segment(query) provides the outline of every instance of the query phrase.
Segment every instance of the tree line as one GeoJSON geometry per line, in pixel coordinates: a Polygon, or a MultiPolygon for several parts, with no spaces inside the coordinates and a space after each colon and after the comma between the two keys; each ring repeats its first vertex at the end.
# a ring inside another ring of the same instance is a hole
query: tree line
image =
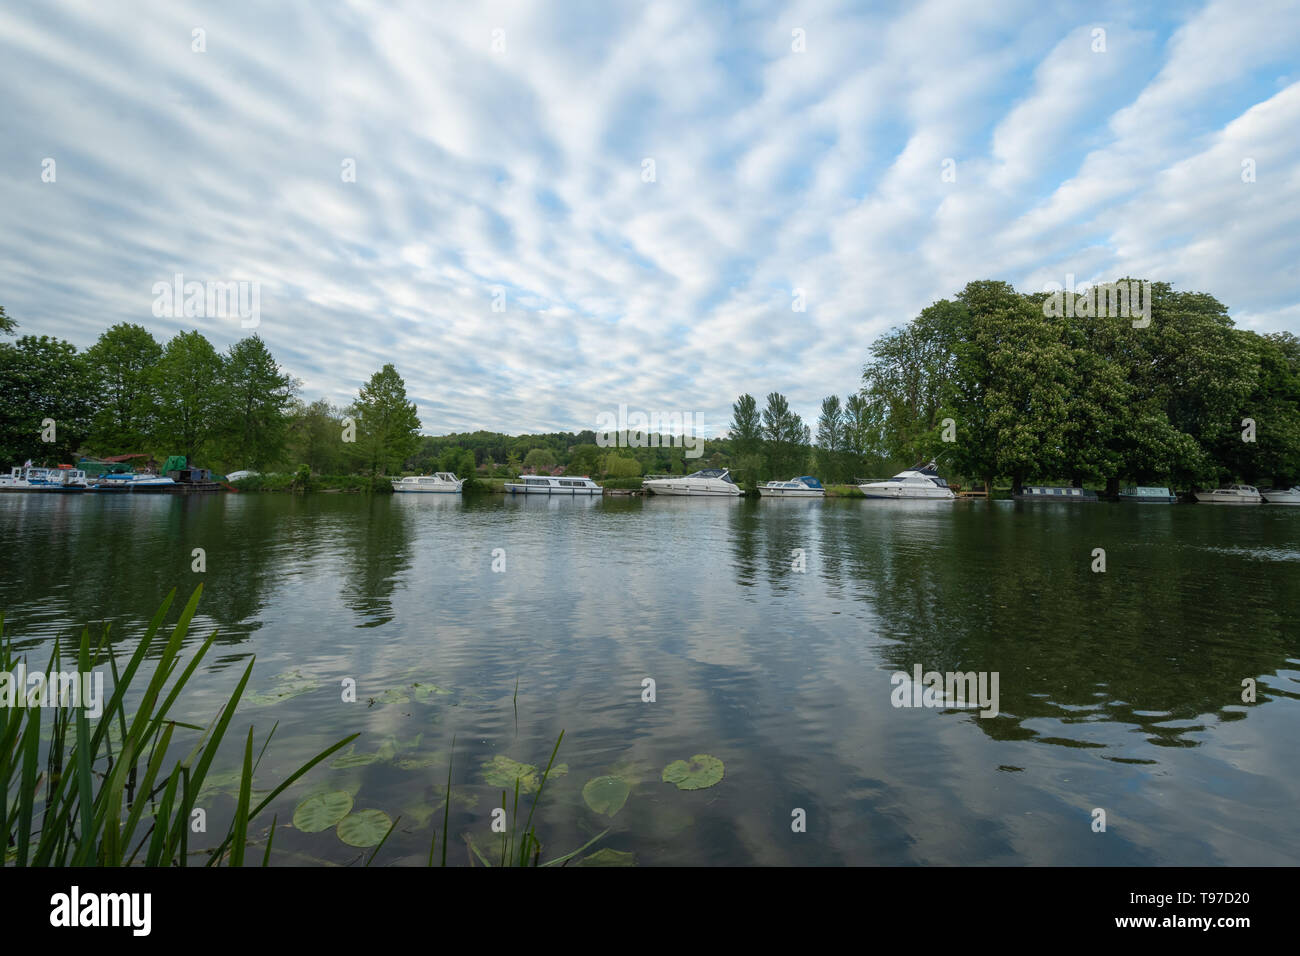
{"type": "Polygon", "coordinates": [[[867,449],[897,463],[937,457],[949,473],[987,482],[1004,477],[1016,488],[1031,480],[1104,485],[1112,494],[1123,482],[1184,488],[1240,481],[1286,487],[1300,478],[1300,338],[1285,332],[1263,335],[1235,328],[1225,306],[1206,293],[1175,291],[1167,282],[1150,283],[1148,322],[1125,316],[1098,316],[1079,293],[1062,311],[1049,293],[1020,294],[1004,281],[970,282],[958,296],[931,304],[909,323],[875,341],[863,374],[863,392],[868,410],[867,449]]]}
{"type": "MultiPolygon", "coordinates": [[[[934,458],[949,478],[992,484],[998,480],[1105,484],[1112,493],[1122,481],[1186,488],[1238,480],[1287,486],[1300,478],[1300,340],[1289,333],[1260,334],[1235,328],[1224,306],[1207,293],[1177,292],[1166,283],[1150,283],[1148,323],[1091,314],[1087,308],[1052,308],[1048,294],[1020,294],[1005,282],[977,281],[875,340],[857,392],[823,398],[813,432],[780,392],[737,397],[725,437],[706,439],[697,458],[664,437],[629,447],[625,435],[611,448],[592,430],[514,436],[489,431],[421,437],[417,412],[395,367],[385,364],[344,408],[300,398],[300,384],[282,369],[259,337],[250,335],[220,354],[198,331],[181,332],[162,344],[140,325],[116,324],[85,352],[47,335],[0,342],[0,461],[67,459],[78,452],[183,454],[197,463],[229,468],[305,470],[317,475],[450,471],[462,476],[509,477],[528,471],[632,480],[647,473],[685,473],[701,467],[729,467],[744,485],[813,473],[829,484],[892,474],[918,460],[934,458]],[[53,443],[41,429],[47,418],[58,424],[53,443]]],[[[14,334],[14,323],[0,307],[0,334],[14,334]]]]}
{"type": "MultiPolygon", "coordinates": [[[[253,335],[236,342],[222,354],[198,331],[181,331],[162,344],[142,326],[122,322],[108,329],[85,352],[58,338],[29,335],[0,343],[0,462],[65,462],[79,455],[147,454],[161,461],[172,455],[183,455],[193,464],[224,470],[306,466],[317,474],[360,473],[379,475],[400,468],[419,446],[419,421],[415,405],[407,400],[404,382],[391,364],[375,373],[350,405],[339,410],[322,399],[308,404],[299,397],[301,384],[283,370],[260,337],[253,335]]],[[[15,335],[15,323],[0,307],[0,334],[15,335]]]]}

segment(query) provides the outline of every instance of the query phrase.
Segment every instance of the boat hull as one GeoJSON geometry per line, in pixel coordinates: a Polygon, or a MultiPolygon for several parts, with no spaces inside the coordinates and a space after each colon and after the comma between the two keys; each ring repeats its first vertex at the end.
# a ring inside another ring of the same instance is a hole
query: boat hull
{"type": "Polygon", "coordinates": [[[1264,500],[1269,504],[1292,505],[1300,506],[1300,492],[1283,491],[1281,492],[1260,492],[1264,500]]]}
{"type": "Polygon", "coordinates": [[[394,494],[457,494],[461,493],[461,487],[448,487],[444,488],[436,487],[412,488],[413,487],[401,488],[393,487],[394,494]]]}
{"type": "Polygon", "coordinates": [[[738,497],[741,493],[738,487],[731,490],[714,489],[698,486],[688,486],[664,484],[657,484],[653,482],[645,482],[642,487],[647,491],[655,495],[674,496],[729,497],[738,497]]]}
{"type": "Polygon", "coordinates": [[[1209,493],[1198,493],[1194,496],[1199,503],[1222,505],[1258,505],[1264,502],[1261,496],[1252,497],[1221,495],[1217,496],[1209,493]]]}
{"type": "Polygon", "coordinates": [[[571,488],[533,487],[508,483],[504,486],[507,493],[512,494],[519,494],[573,496],[598,496],[603,494],[603,489],[598,487],[590,488],[571,488]]]}
{"type": "Polygon", "coordinates": [[[768,489],[760,486],[759,493],[761,497],[782,498],[823,498],[825,494],[824,490],[810,489],[768,489]]]}
{"type": "Polygon", "coordinates": [[[898,486],[858,485],[859,489],[866,498],[896,500],[955,500],[956,496],[951,490],[935,488],[931,489],[918,488],[914,489],[898,486]]]}

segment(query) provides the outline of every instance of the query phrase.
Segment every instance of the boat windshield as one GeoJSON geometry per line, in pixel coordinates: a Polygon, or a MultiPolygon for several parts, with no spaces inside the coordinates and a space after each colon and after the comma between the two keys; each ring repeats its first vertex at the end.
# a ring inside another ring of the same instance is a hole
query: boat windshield
{"type": "Polygon", "coordinates": [[[735,484],[726,469],[703,469],[686,476],[689,478],[718,479],[735,484]]]}

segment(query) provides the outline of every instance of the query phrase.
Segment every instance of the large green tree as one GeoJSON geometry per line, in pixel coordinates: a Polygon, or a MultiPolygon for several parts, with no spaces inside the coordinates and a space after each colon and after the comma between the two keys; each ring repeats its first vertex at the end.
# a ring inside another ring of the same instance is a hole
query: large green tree
{"type": "Polygon", "coordinates": [[[202,464],[220,430],[223,411],[223,359],[199,331],[178,332],[166,345],[152,376],[159,395],[158,413],[152,443],[166,455],[183,455],[193,464],[202,464]]]}
{"type": "Polygon", "coordinates": [[[811,443],[809,428],[804,424],[800,416],[791,409],[785,396],[780,393],[774,392],[768,394],[762,417],[762,431],[767,459],[767,477],[788,478],[793,474],[799,474],[806,466],[809,447],[811,443]]]}
{"type": "Polygon", "coordinates": [[[294,399],[289,412],[286,439],[286,460],[293,465],[306,465],[312,474],[337,474],[345,471],[344,425],[342,412],[323,398],[309,404],[294,399]]]}
{"type": "Polygon", "coordinates": [[[824,482],[838,482],[842,480],[844,442],[844,415],[840,400],[836,394],[823,399],[817,425],[817,463],[824,482]]]}
{"type": "Polygon", "coordinates": [[[234,343],[222,364],[222,418],[218,440],[222,459],[230,466],[260,470],[283,460],[288,432],[289,416],[298,385],[292,377],[284,373],[261,338],[255,335],[234,343]]]}
{"type": "Polygon", "coordinates": [[[144,451],[156,426],[159,395],[155,373],[164,349],[144,327],[120,322],[104,332],[86,354],[87,362],[97,381],[99,404],[94,415],[89,444],[99,454],[115,454],[144,451]]]}
{"type": "Polygon", "coordinates": [[[359,462],[372,476],[396,472],[418,450],[420,422],[415,404],[407,400],[405,383],[392,364],[385,364],[361,389],[350,411],[356,425],[356,451],[359,462]]]}
{"type": "Polygon", "coordinates": [[[95,383],[85,359],[71,343],[46,336],[22,336],[14,343],[0,342],[0,461],[20,463],[28,459],[38,463],[66,463],[71,461],[89,433],[96,395],[95,383]]]}

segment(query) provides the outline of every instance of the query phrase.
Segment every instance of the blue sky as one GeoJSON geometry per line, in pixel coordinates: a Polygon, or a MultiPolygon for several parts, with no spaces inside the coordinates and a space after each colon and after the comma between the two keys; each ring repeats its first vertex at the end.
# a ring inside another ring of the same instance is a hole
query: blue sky
{"type": "Polygon", "coordinates": [[[161,339],[196,326],[221,349],[246,333],[237,318],[155,318],[153,284],[172,280],[260,282],[261,334],[308,398],[345,403],[381,364],[396,364],[429,432],[579,430],[618,408],[699,413],[709,435],[723,432],[736,394],[783,391],[810,422],[823,395],[856,389],[871,341],[976,278],[1006,279],[1022,289],[1132,274],[1216,295],[1243,328],[1300,332],[1300,5],[1293,2],[1123,4],[946,0],[903,4],[528,2],[138,3],[124,8],[91,2],[5,3],[0,22],[0,301],[25,333],[58,335],[86,347],[113,322],[139,322],[161,339]],[[55,181],[42,181],[44,160],[55,159],[55,181]],[[355,183],[340,175],[346,159],[355,160],[355,183]]]}

